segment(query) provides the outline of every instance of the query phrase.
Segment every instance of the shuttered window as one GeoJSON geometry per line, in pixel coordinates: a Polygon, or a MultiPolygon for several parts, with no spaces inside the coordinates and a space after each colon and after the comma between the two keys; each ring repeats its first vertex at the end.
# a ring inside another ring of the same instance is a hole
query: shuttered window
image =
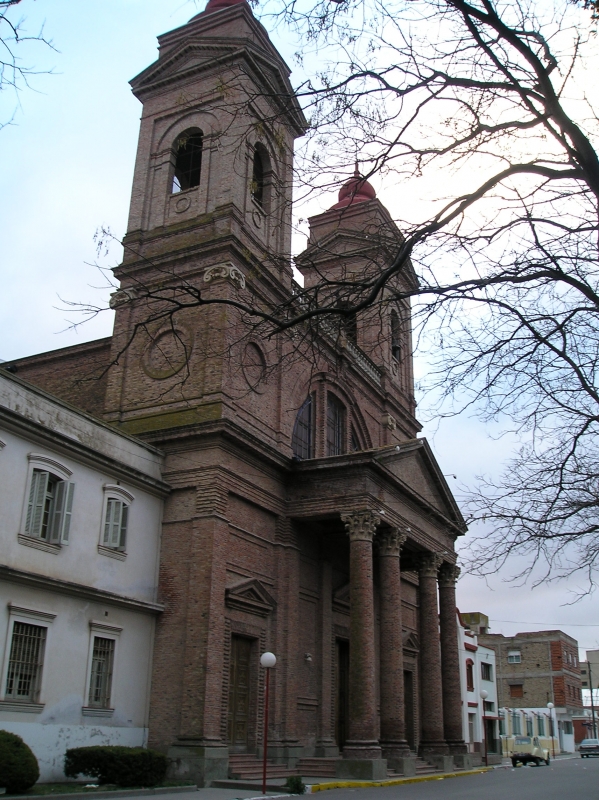
{"type": "Polygon", "coordinates": [[[345,407],[334,395],[329,394],[327,398],[327,429],[326,452],[327,456],[332,456],[344,453],[346,449],[345,444],[345,407]]]}
{"type": "Polygon", "coordinates": [[[93,645],[91,674],[90,678],[89,701],[89,707],[110,708],[112,679],[114,659],[115,641],[107,638],[95,636],[93,645]]]}
{"type": "Polygon", "coordinates": [[[126,540],[129,506],[119,499],[109,498],[106,505],[106,513],[104,525],[103,542],[104,546],[124,551],[126,546],[126,540]]]}
{"type": "Polygon", "coordinates": [[[15,621],[13,629],[5,695],[5,699],[19,700],[25,702],[36,702],[39,696],[46,632],[47,628],[15,621]]]}
{"type": "Polygon", "coordinates": [[[34,469],[32,474],[25,527],[25,534],[56,544],[67,544],[69,540],[74,492],[74,483],[67,482],[44,470],[34,469]]]}
{"type": "Polygon", "coordinates": [[[292,439],[292,448],[294,456],[301,459],[309,459],[314,457],[313,434],[313,401],[310,395],[305,401],[298,412],[295,423],[292,439]]]}

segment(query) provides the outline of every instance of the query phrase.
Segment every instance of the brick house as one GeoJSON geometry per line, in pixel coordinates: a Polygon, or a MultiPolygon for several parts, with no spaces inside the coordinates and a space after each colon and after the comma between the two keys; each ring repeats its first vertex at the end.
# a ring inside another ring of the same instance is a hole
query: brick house
{"type": "MultiPolygon", "coordinates": [[[[339,776],[384,777],[388,766],[409,774],[416,751],[446,768],[468,760],[463,740],[455,599],[456,566],[455,539],[466,531],[464,521],[415,417],[409,304],[395,301],[391,284],[377,312],[364,311],[340,327],[267,338],[248,322],[234,302],[274,307],[292,303],[301,289],[293,280],[290,257],[293,144],[307,125],[289,81],[289,71],[245,0],[210,0],[207,8],[182,27],[159,37],[159,59],[131,82],[143,110],[123,263],[114,272],[122,284],[111,300],[116,313],[112,338],[10,362],[9,369],[163,452],[162,478],[172,489],[165,501],[160,564],[159,599],[165,609],[158,620],[154,649],[149,744],[171,753],[178,773],[204,785],[227,774],[230,753],[261,753],[265,673],[259,666],[259,653],[271,649],[278,659],[271,681],[268,756],[294,769],[302,757],[328,758],[339,776]],[[148,321],[174,287],[180,298],[202,297],[171,319],[148,321]]],[[[296,261],[306,286],[359,274],[369,277],[387,265],[401,234],[367,182],[356,174],[343,185],[329,210],[311,219],[309,245],[296,261]]],[[[408,271],[395,280],[404,288],[414,285],[415,275],[408,271]]]]}
{"type": "MultiPolygon", "coordinates": [[[[529,710],[533,717],[541,717],[548,714],[547,703],[553,703],[555,707],[545,727],[557,724],[555,734],[559,740],[559,746],[562,751],[574,752],[573,716],[579,715],[583,710],[581,675],[577,641],[561,631],[521,632],[510,638],[499,634],[481,633],[478,637],[479,642],[495,650],[497,669],[498,703],[510,720],[519,710],[529,710]]],[[[525,711],[524,725],[517,721],[518,731],[507,725],[505,733],[525,733],[527,723],[525,711]]],[[[542,735],[551,735],[548,730],[542,735]]]]}

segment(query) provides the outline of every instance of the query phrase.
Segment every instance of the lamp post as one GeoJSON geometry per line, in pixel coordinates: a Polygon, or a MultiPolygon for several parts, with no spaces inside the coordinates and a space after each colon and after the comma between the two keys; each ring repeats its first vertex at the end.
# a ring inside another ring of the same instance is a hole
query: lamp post
{"type": "Polygon", "coordinates": [[[485,702],[488,696],[488,692],[484,689],[480,691],[480,695],[482,702],[482,728],[484,744],[485,766],[488,766],[488,744],[486,726],[485,702]]]}
{"type": "Polygon", "coordinates": [[[268,715],[269,693],[269,685],[270,669],[276,665],[276,658],[274,654],[270,652],[264,652],[260,658],[260,664],[266,670],[265,685],[264,729],[263,744],[264,749],[263,758],[263,769],[262,792],[263,796],[266,792],[266,780],[267,758],[268,736],[268,715]]]}
{"type": "Polygon", "coordinates": [[[547,707],[549,711],[551,726],[552,750],[552,756],[555,760],[555,747],[554,730],[553,713],[554,705],[552,702],[548,702],[547,707]]]}

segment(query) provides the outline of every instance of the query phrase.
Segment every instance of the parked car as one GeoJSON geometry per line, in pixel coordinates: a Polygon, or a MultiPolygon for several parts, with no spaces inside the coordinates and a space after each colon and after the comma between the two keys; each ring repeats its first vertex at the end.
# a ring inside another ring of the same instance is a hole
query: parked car
{"type": "Polygon", "coordinates": [[[538,737],[522,736],[516,736],[514,742],[514,747],[511,758],[512,766],[516,767],[519,761],[524,765],[528,763],[533,763],[539,767],[542,761],[548,766],[550,762],[549,750],[541,747],[538,737]]]}
{"type": "Polygon", "coordinates": [[[593,738],[589,738],[582,741],[579,746],[579,751],[582,758],[593,756],[599,756],[599,739],[593,738]]]}

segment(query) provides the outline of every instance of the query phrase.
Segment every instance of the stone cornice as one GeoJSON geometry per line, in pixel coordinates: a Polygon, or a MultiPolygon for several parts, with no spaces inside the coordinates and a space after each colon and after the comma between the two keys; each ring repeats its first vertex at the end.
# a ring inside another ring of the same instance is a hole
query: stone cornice
{"type": "Polygon", "coordinates": [[[100,589],[21,570],[4,565],[0,565],[0,580],[27,586],[32,588],[49,590],[58,594],[71,596],[97,603],[114,606],[155,616],[161,613],[164,609],[163,605],[120,595],[100,589]]]}

